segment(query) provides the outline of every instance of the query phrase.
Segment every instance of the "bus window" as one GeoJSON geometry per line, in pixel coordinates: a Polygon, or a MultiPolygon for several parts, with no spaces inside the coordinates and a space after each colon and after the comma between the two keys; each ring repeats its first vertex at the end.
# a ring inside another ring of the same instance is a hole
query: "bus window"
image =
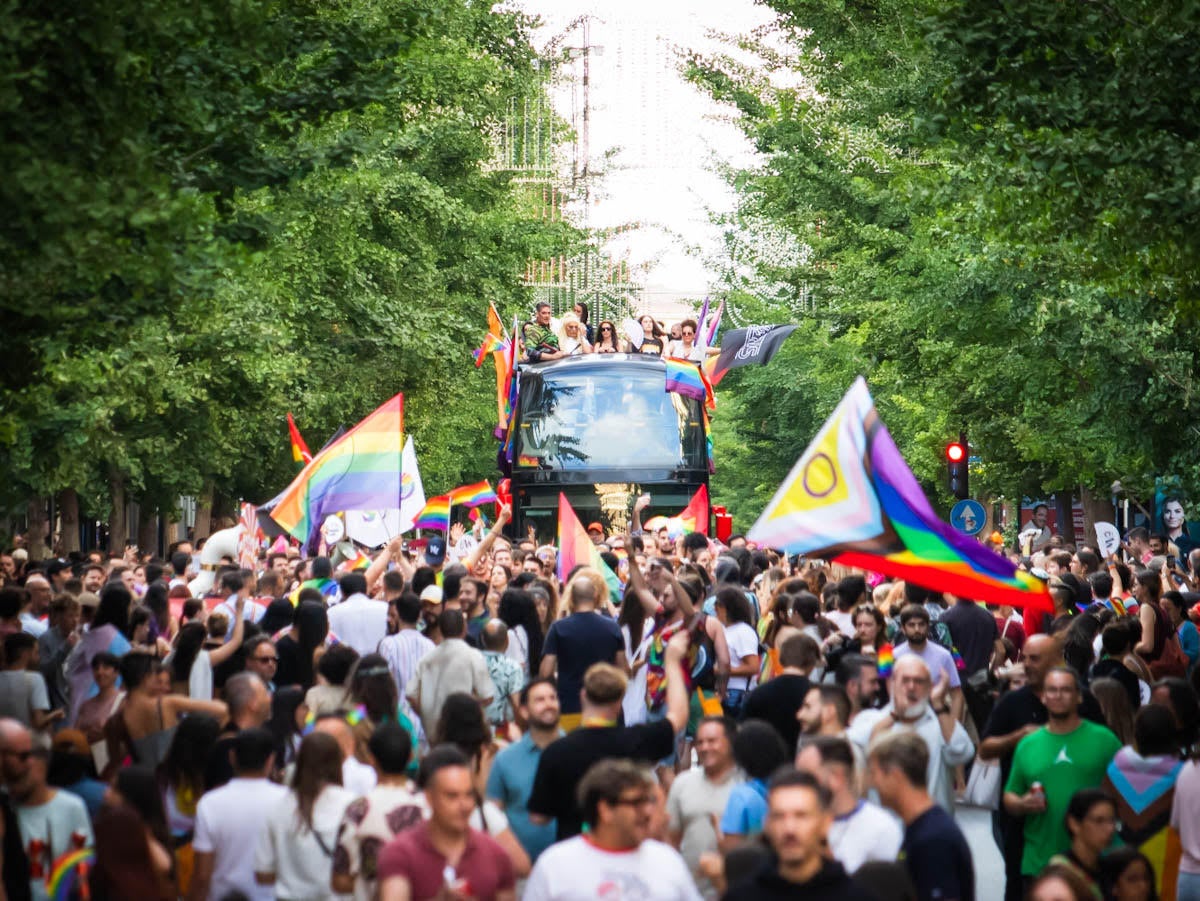
{"type": "Polygon", "coordinates": [[[662,368],[604,360],[601,365],[558,369],[552,366],[522,373],[520,396],[520,423],[515,460],[518,467],[572,470],[596,469],[700,467],[705,465],[703,428],[697,401],[664,391],[662,368]]]}

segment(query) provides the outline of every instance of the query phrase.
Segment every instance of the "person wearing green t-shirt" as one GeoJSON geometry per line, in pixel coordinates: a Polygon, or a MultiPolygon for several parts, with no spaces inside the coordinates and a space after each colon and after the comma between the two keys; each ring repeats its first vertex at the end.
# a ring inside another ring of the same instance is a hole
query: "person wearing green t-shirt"
{"type": "Polygon", "coordinates": [[[1019,741],[1014,754],[1012,767],[1002,800],[1009,815],[1024,818],[1024,849],[1020,872],[1029,878],[1037,875],[1053,856],[1069,846],[1070,839],[1065,826],[1065,817],[1071,798],[1078,789],[1099,787],[1113,757],[1123,744],[1109,729],[1082,719],[1078,712],[1082,691],[1078,675],[1065,665],[1048,671],[1043,683],[1043,701],[1048,711],[1048,724],[1019,741]]]}

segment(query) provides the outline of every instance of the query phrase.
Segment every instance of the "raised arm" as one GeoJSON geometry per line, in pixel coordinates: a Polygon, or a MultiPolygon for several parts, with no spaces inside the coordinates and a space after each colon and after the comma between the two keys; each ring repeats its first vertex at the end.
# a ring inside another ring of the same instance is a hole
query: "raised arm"
{"type": "MultiPolygon", "coordinates": [[[[659,605],[656,596],[650,587],[632,555],[628,558],[629,568],[629,583],[642,607],[646,617],[653,617],[657,611],[659,605]]],[[[628,549],[632,546],[632,540],[628,532],[625,536],[625,544],[628,549]]]]}
{"type": "Polygon", "coordinates": [[[489,551],[502,532],[504,527],[511,519],[512,512],[510,505],[505,504],[501,509],[496,521],[482,540],[472,551],[463,562],[469,572],[473,572],[477,564],[489,551]]]}
{"type": "Polygon", "coordinates": [[[411,578],[411,568],[403,552],[403,546],[404,540],[400,535],[390,541],[383,551],[378,554],[368,568],[365,574],[368,596],[372,593],[376,585],[386,572],[390,563],[395,561],[406,581],[411,578]]]}
{"type": "Polygon", "coordinates": [[[244,610],[245,604],[245,599],[239,595],[238,599],[235,604],[235,623],[233,632],[229,641],[225,642],[221,647],[208,652],[210,665],[214,669],[230,657],[242,644],[245,628],[244,610]]]}

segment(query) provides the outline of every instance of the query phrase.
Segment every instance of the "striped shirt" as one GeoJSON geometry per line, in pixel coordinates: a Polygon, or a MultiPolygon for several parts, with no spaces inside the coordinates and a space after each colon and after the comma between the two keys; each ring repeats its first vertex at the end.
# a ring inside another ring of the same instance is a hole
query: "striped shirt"
{"type": "Polygon", "coordinates": [[[406,690],[416,670],[418,662],[435,648],[434,643],[414,628],[406,628],[395,634],[385,637],[379,644],[378,653],[384,657],[396,683],[400,700],[400,708],[412,721],[417,731],[417,738],[424,744],[424,737],[420,721],[406,696],[406,690]]]}

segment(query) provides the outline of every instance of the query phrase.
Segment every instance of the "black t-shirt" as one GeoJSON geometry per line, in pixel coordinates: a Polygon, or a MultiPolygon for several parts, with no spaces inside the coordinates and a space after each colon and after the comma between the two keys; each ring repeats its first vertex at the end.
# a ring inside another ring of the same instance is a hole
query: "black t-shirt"
{"type": "Polygon", "coordinates": [[[624,651],[624,640],[618,625],[606,616],[593,612],[579,612],[557,621],[551,627],[544,642],[543,654],[556,656],[558,679],[558,693],[562,714],[580,713],[580,695],[586,670],[595,663],[615,663],[617,654],[624,651]]]}
{"type": "Polygon", "coordinates": [[[950,814],[935,805],[907,826],[902,844],[901,853],[917,890],[917,896],[924,901],[975,901],[975,880],[971,852],[965,838],[950,814]]]}
{"type": "Polygon", "coordinates": [[[812,685],[809,679],[803,675],[785,673],[771,679],[753,690],[744,702],[741,714],[743,720],[758,719],[766,721],[779,733],[789,753],[795,750],[800,731],[800,725],[796,715],[812,685]]]}
{"type": "Polygon", "coordinates": [[[774,857],[752,876],[733,885],[723,897],[724,901],[741,901],[747,899],[801,899],[805,901],[876,901],[876,896],[853,882],[839,862],[827,860],[813,878],[803,883],[797,883],[784,879],[779,873],[774,857]]]}
{"type": "Polygon", "coordinates": [[[1136,711],[1141,705],[1141,697],[1138,677],[1118,659],[1106,657],[1094,664],[1091,673],[1091,679],[1110,678],[1119,682],[1125,689],[1130,699],[1132,709],[1136,711]]]}
{"type": "Polygon", "coordinates": [[[999,636],[995,619],[985,607],[972,601],[957,603],[942,614],[940,621],[949,627],[951,637],[964,662],[966,673],[970,675],[987,666],[991,658],[995,642],[999,636]]]}
{"type": "Polygon", "coordinates": [[[599,760],[609,758],[626,759],[651,763],[669,756],[674,751],[675,737],[674,729],[668,719],[629,727],[583,727],[551,743],[542,753],[527,807],[530,812],[554,818],[557,822],[557,840],[561,841],[579,834],[582,830],[582,817],[576,801],[577,785],[589,768],[599,760]]]}
{"type": "MultiPolygon", "coordinates": [[[[1000,697],[992,712],[984,729],[983,738],[1008,735],[1029,724],[1044,725],[1048,720],[1047,708],[1029,685],[1000,697]]],[[[1080,716],[1101,725],[1107,725],[1098,703],[1093,695],[1085,689],[1079,708],[1080,716]]],[[[1001,785],[1006,785],[1012,763],[1013,751],[1001,757],[1001,785]]]]}

